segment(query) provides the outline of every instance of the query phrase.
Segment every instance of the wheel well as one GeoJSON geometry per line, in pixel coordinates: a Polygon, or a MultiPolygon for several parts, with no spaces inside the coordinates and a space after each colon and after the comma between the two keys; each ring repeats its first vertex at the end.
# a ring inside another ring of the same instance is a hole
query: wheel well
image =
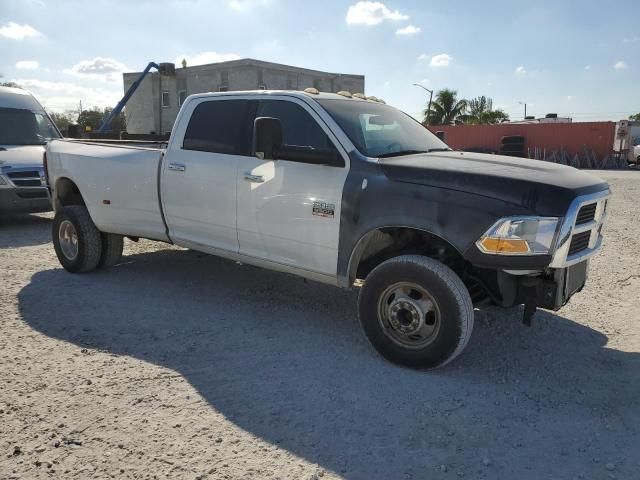
{"type": "Polygon", "coordinates": [[[364,279],[377,266],[388,259],[405,254],[419,254],[435,259],[446,265],[460,275],[464,272],[466,262],[461,253],[450,243],[438,236],[423,230],[407,227],[383,227],[367,233],[358,243],[352,257],[349,274],[351,283],[357,278],[364,279]]]}
{"type": "Polygon", "coordinates": [[[56,209],[63,206],[78,205],[85,206],[84,200],[76,184],[71,180],[67,178],[61,178],[56,181],[54,192],[55,192],[55,196],[54,200],[56,209]]]}

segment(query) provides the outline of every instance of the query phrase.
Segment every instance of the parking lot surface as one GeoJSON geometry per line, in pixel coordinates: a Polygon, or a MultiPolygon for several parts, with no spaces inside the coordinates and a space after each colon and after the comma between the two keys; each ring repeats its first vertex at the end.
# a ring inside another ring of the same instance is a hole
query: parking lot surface
{"type": "Polygon", "coordinates": [[[50,244],[50,214],[0,219],[0,478],[73,478],[440,479],[454,478],[521,479],[640,479],[640,172],[599,172],[613,188],[603,250],[591,263],[587,287],[559,312],[538,312],[530,329],[520,323],[521,309],[484,308],[476,311],[476,327],[466,352],[447,368],[425,373],[398,368],[380,359],[360,332],[356,314],[357,294],[146,240],[126,243],[124,262],[115,268],[84,275],[72,275],[61,269],[50,244]]]}

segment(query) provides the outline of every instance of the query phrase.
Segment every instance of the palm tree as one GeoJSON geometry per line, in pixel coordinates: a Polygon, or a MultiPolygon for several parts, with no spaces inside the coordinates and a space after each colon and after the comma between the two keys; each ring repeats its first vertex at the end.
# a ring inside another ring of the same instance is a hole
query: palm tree
{"type": "Polygon", "coordinates": [[[433,125],[448,125],[454,123],[460,116],[464,114],[467,108],[467,101],[464,99],[458,99],[457,95],[457,91],[449,89],[444,89],[437,92],[436,96],[431,106],[431,111],[424,110],[424,122],[433,125]]]}
{"type": "Polygon", "coordinates": [[[460,117],[460,120],[469,124],[494,124],[509,120],[508,116],[502,109],[493,109],[493,102],[490,97],[480,96],[473,99],[468,102],[468,109],[469,113],[460,117]]]}

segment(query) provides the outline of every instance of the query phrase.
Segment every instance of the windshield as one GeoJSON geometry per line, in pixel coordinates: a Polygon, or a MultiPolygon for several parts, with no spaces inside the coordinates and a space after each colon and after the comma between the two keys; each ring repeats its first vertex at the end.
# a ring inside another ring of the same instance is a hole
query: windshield
{"type": "Polygon", "coordinates": [[[370,157],[387,157],[441,150],[451,150],[448,146],[410,116],[388,105],[366,101],[331,99],[319,99],[318,101],[338,124],[361,153],[370,157]]]}
{"type": "Polygon", "coordinates": [[[59,138],[60,135],[46,114],[25,109],[4,108],[0,108],[0,145],[44,145],[49,139],[59,138]]]}

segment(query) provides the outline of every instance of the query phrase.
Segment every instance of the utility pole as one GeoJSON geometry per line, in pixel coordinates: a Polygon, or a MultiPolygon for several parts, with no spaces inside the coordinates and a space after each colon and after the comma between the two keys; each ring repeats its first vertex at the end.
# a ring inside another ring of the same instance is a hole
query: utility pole
{"type": "Polygon", "coordinates": [[[162,136],[162,111],[163,107],[162,96],[162,75],[158,73],[159,87],[158,86],[159,92],[159,127],[157,133],[162,136]]]}
{"type": "Polygon", "coordinates": [[[433,94],[433,90],[428,89],[422,85],[417,83],[414,83],[413,85],[421,88],[428,92],[430,94],[429,99],[427,111],[427,115],[425,116],[426,124],[429,125],[429,118],[432,101],[433,94]]]}
{"type": "Polygon", "coordinates": [[[519,101],[518,103],[522,105],[524,105],[524,118],[526,121],[527,113],[527,103],[525,102],[519,101]]]}

